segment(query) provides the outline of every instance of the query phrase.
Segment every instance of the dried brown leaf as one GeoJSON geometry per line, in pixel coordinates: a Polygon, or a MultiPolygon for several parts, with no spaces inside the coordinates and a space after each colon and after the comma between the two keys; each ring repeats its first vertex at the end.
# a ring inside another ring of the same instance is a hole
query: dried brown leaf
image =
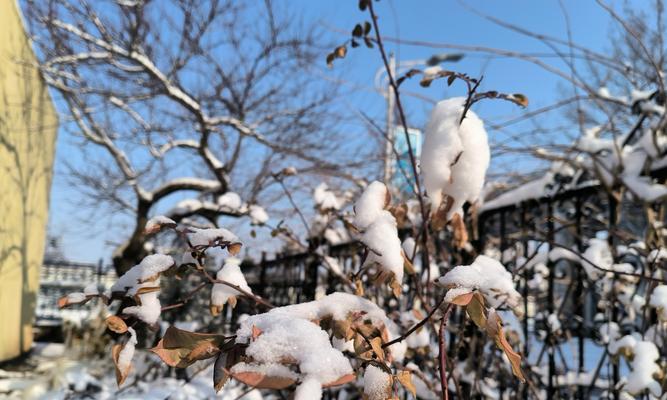
{"type": "Polygon", "coordinates": [[[322,387],[325,388],[339,386],[349,383],[355,380],[356,379],[356,375],[354,373],[350,373],[342,376],[334,381],[323,384],[322,387]]]}
{"type": "Polygon", "coordinates": [[[482,296],[479,292],[475,292],[470,302],[466,307],[466,311],[469,316],[477,326],[481,329],[486,329],[487,324],[484,304],[484,300],[482,296]]]}
{"type": "Polygon", "coordinates": [[[232,377],[243,383],[256,388],[265,389],[275,389],[277,390],[284,389],[292,385],[296,382],[294,379],[283,377],[274,377],[251,371],[244,372],[234,373],[233,372],[232,377]]]}
{"type": "Polygon", "coordinates": [[[382,340],[379,336],[370,340],[370,344],[373,351],[375,353],[377,357],[380,361],[384,361],[385,359],[385,353],[382,347],[382,340]]]}
{"type": "Polygon", "coordinates": [[[399,383],[407,390],[416,398],[416,388],[412,381],[412,373],[406,370],[402,370],[397,373],[396,377],[399,383]]]}
{"type": "Polygon", "coordinates": [[[471,301],[472,300],[475,293],[471,291],[471,292],[464,294],[460,295],[453,299],[453,300],[449,303],[461,306],[467,306],[471,301]]]}
{"type": "Polygon", "coordinates": [[[237,243],[230,243],[227,247],[227,249],[230,255],[235,256],[239,253],[242,247],[242,243],[237,243]]]}
{"type": "Polygon", "coordinates": [[[128,328],[126,323],[120,317],[113,315],[106,318],[105,322],[109,330],[113,331],[113,332],[121,334],[127,332],[128,328]]]}
{"type": "Polygon", "coordinates": [[[117,385],[120,386],[123,384],[129,374],[131,369],[131,365],[129,365],[125,369],[121,370],[118,365],[118,361],[120,353],[123,347],[121,344],[117,344],[112,347],[112,358],[114,363],[117,385]]]}

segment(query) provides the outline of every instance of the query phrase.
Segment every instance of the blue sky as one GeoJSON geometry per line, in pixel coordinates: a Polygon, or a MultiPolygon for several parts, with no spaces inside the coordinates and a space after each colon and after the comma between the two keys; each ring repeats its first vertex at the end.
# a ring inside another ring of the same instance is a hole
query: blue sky
{"type": "MultiPolygon", "coordinates": [[[[383,35],[405,39],[454,44],[485,46],[524,52],[544,52],[549,50],[538,41],[497,26],[470,11],[456,1],[431,1],[383,0],[376,4],[383,35]]],[[[62,237],[65,254],[73,260],[94,262],[101,257],[109,261],[112,247],[110,243],[119,231],[125,230],[122,219],[98,219],[94,211],[78,206],[81,195],[70,187],[66,174],[66,162],[73,161],[78,165],[85,165],[77,153],[76,141],[70,133],[61,128],[59,135],[51,200],[50,232],[62,237]]],[[[562,96],[559,85],[567,90],[563,81],[533,65],[510,58],[489,58],[483,54],[466,53],[462,61],[446,67],[475,76],[484,75],[482,89],[525,94],[530,100],[529,110],[548,105],[562,96]]],[[[333,70],[324,68],[325,53],[322,54],[322,74],[331,78],[343,78],[354,91],[345,104],[352,110],[358,107],[382,122],[385,106],[383,97],[373,89],[373,78],[382,61],[376,49],[357,48],[349,51],[346,59],[337,61],[333,70]]],[[[567,34],[564,15],[558,1],[550,0],[532,1],[524,0],[482,1],[467,1],[468,5],[485,13],[534,31],[566,39],[567,34]]],[[[357,0],[276,0],[285,4],[296,14],[302,13],[305,19],[319,22],[328,38],[337,43],[347,39],[353,26],[368,19],[368,15],[357,10],[357,0]]],[[[593,1],[562,0],[570,18],[573,40],[594,50],[603,50],[608,47],[608,35],[611,21],[607,13],[593,1]]],[[[522,114],[516,106],[500,101],[481,103],[474,109],[488,122],[497,123],[522,114]]],[[[416,92],[437,100],[446,97],[465,94],[464,87],[456,84],[446,90],[442,84],[428,89],[420,88],[416,81],[406,83],[403,90],[416,92]]],[[[388,50],[394,52],[399,60],[422,59],[444,50],[387,43],[388,50]]],[[[432,104],[414,98],[405,97],[410,126],[422,127],[432,104]]],[[[358,126],[349,129],[364,129],[361,121],[358,126]]],[[[561,118],[557,114],[549,118],[561,118]]]]}

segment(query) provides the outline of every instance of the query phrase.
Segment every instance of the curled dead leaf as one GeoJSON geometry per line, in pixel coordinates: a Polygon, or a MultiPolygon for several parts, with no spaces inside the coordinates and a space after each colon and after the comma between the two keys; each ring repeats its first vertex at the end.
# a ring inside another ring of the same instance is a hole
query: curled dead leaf
{"type": "Polygon", "coordinates": [[[121,369],[118,364],[119,356],[123,346],[119,344],[117,344],[112,347],[112,359],[115,366],[115,370],[117,385],[120,386],[123,384],[129,374],[131,369],[131,365],[129,365],[125,368],[121,369]]]}
{"type": "Polygon", "coordinates": [[[214,334],[208,334],[185,331],[172,326],[168,328],[163,337],[154,348],[149,350],[158,355],[167,365],[179,368],[185,368],[198,360],[213,357],[224,347],[225,336],[214,334]]]}
{"type": "Polygon", "coordinates": [[[127,332],[128,328],[126,323],[120,317],[113,315],[108,317],[105,321],[106,324],[109,330],[113,331],[113,332],[121,334],[127,332]]]}
{"type": "Polygon", "coordinates": [[[410,275],[414,275],[416,272],[412,263],[403,250],[401,250],[401,254],[403,258],[404,264],[404,268],[408,273],[410,275]]]}
{"type": "Polygon", "coordinates": [[[435,231],[442,230],[446,225],[448,221],[448,214],[450,210],[453,205],[453,198],[447,195],[443,199],[436,210],[434,214],[431,215],[431,225],[435,231]]]}
{"type": "Polygon", "coordinates": [[[466,311],[469,316],[477,326],[481,329],[486,329],[487,321],[486,317],[486,313],[484,305],[484,300],[482,296],[479,292],[475,292],[472,298],[466,307],[466,311]]]}
{"type": "Polygon", "coordinates": [[[252,334],[252,340],[256,340],[262,333],[262,330],[256,326],[254,324],[251,329],[252,331],[251,336],[252,334]]]}
{"type": "Polygon", "coordinates": [[[91,298],[96,296],[86,296],[81,293],[72,293],[65,296],[60,297],[57,302],[59,309],[65,308],[72,305],[83,304],[87,303],[91,298]],[[75,297],[71,296],[73,295],[78,295],[75,297]]]}
{"type": "Polygon", "coordinates": [[[285,377],[270,376],[252,371],[233,373],[230,375],[235,379],[243,383],[256,388],[265,389],[275,389],[277,390],[284,389],[292,385],[296,382],[294,379],[285,377]]]}
{"type": "Polygon", "coordinates": [[[453,243],[455,247],[459,248],[463,248],[468,241],[468,235],[465,223],[462,217],[459,213],[455,213],[452,218],[451,222],[453,230],[453,243]]]}
{"type": "Polygon", "coordinates": [[[528,99],[525,95],[518,93],[514,93],[516,94],[511,95],[512,101],[513,101],[517,104],[523,107],[527,107],[529,103],[528,99]]]}
{"type": "Polygon", "coordinates": [[[460,295],[451,300],[450,303],[453,304],[461,306],[467,306],[471,301],[472,300],[475,293],[471,291],[471,292],[460,295]]]}
{"type": "Polygon", "coordinates": [[[520,367],[521,361],[521,356],[513,350],[506,337],[502,327],[502,321],[495,311],[490,311],[487,323],[487,333],[492,336],[498,348],[503,350],[511,365],[512,372],[521,382],[525,382],[525,377],[524,377],[520,367]]]}
{"type": "Polygon", "coordinates": [[[354,280],[355,286],[355,295],[360,296],[364,296],[364,288],[361,279],[358,278],[354,280]]]}
{"type": "Polygon", "coordinates": [[[227,249],[230,255],[235,256],[239,253],[242,247],[242,243],[230,243],[227,247],[227,249]]]}
{"type": "Polygon", "coordinates": [[[400,384],[416,398],[416,388],[413,383],[412,378],[412,373],[406,370],[402,370],[397,372],[396,378],[400,384]]]}
{"type": "Polygon", "coordinates": [[[354,373],[350,373],[342,376],[334,381],[323,384],[322,387],[325,388],[339,386],[352,382],[356,379],[356,375],[354,373]]]}
{"type": "Polygon", "coordinates": [[[214,388],[217,393],[222,389],[229,378],[227,371],[227,353],[221,352],[216,359],[213,370],[213,378],[214,388]]]}
{"type": "Polygon", "coordinates": [[[371,347],[376,356],[378,360],[383,361],[385,360],[385,353],[382,347],[382,340],[380,337],[376,337],[372,339],[371,338],[370,343],[371,347]]]}

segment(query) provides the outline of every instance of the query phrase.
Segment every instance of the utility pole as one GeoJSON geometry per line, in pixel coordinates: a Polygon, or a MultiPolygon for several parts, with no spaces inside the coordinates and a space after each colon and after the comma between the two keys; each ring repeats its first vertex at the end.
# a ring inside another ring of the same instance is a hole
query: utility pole
{"type": "MultiPolygon", "coordinates": [[[[393,146],[395,129],[394,124],[395,94],[389,80],[387,80],[387,94],[386,98],[387,100],[386,123],[386,141],[384,159],[384,183],[389,186],[392,175],[393,146]]],[[[390,74],[395,78],[396,66],[396,62],[394,54],[390,52],[389,64],[390,74]]]]}

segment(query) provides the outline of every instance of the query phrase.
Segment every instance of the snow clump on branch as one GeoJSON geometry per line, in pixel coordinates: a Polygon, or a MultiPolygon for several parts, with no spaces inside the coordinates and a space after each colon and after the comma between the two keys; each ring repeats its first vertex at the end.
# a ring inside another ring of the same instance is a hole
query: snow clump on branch
{"type": "MultiPolygon", "coordinates": [[[[241,260],[234,258],[228,258],[223,267],[218,271],[216,276],[217,280],[228,282],[237,286],[248,293],[252,293],[251,289],[248,285],[240,267],[241,260]]],[[[224,305],[228,302],[234,308],[236,304],[236,296],[242,294],[235,289],[222,283],[215,283],[211,291],[211,300],[210,309],[212,314],[216,315],[220,313],[224,305]]]]}
{"type": "Polygon", "coordinates": [[[521,301],[521,297],[514,287],[511,273],[498,261],[487,256],[481,255],[476,258],[472,264],[468,266],[464,265],[455,267],[438,280],[439,283],[449,289],[444,300],[451,303],[456,297],[470,293],[478,289],[492,308],[497,308],[505,304],[517,312],[521,301]]]}
{"type": "MultiPolygon", "coordinates": [[[[296,400],[315,400],[321,398],[322,388],[347,383],[356,378],[349,360],[342,352],[332,346],[332,339],[354,340],[357,346],[363,346],[366,339],[373,341],[382,337],[384,341],[399,337],[398,328],[377,305],[361,297],[345,293],[334,293],[319,300],[272,309],[268,312],[248,317],[242,323],[236,334],[235,343],[245,347],[245,359],[231,367],[231,375],[238,380],[246,383],[251,382],[260,387],[283,388],[298,383],[296,400]],[[360,339],[360,331],[365,332],[360,339]]],[[[402,362],[406,349],[405,343],[397,343],[386,348],[391,361],[402,362]]]]}
{"type": "Polygon", "coordinates": [[[431,215],[436,229],[440,229],[451,219],[455,229],[459,234],[457,241],[461,247],[467,240],[463,219],[464,214],[463,206],[466,202],[475,203],[480,196],[484,183],[486,171],[490,162],[490,151],[486,132],[482,120],[469,109],[461,123],[461,118],[464,110],[465,98],[457,97],[438,102],[433,110],[426,128],[424,141],[422,145],[420,168],[427,194],[431,201],[431,215]]]}
{"type": "Polygon", "coordinates": [[[398,235],[396,218],[386,209],[389,205],[391,198],[386,186],[380,182],[374,180],[365,190],[357,201],[354,208],[355,212],[354,224],[362,233],[361,240],[369,250],[367,263],[376,263],[381,267],[377,279],[379,283],[389,278],[393,289],[396,296],[400,295],[400,286],[403,280],[405,258],[403,252],[401,242],[398,235]]]}

